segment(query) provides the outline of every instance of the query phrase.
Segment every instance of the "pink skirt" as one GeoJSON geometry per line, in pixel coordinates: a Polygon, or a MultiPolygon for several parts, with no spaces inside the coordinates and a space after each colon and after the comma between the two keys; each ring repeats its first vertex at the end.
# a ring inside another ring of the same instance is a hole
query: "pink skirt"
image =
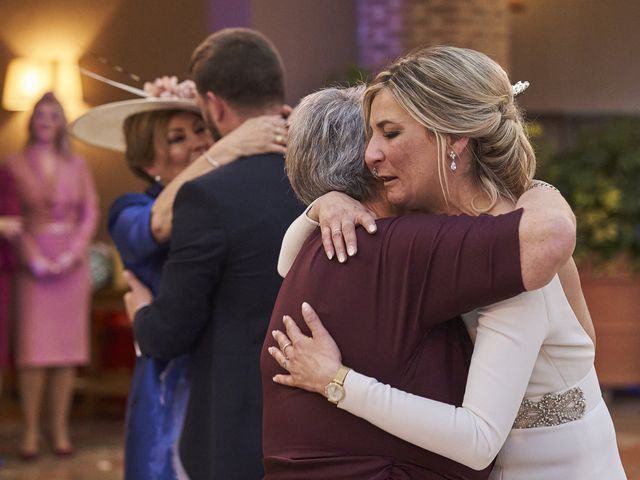
{"type": "MultiPolygon", "coordinates": [[[[57,276],[38,279],[25,269],[20,270],[17,279],[16,365],[20,368],[35,367],[68,366],[86,364],[89,359],[89,325],[88,318],[91,287],[87,259],[69,271],[57,276]]],[[[41,234],[37,240],[41,252],[50,258],[54,258],[67,250],[70,241],[65,234],[41,234]]]]}

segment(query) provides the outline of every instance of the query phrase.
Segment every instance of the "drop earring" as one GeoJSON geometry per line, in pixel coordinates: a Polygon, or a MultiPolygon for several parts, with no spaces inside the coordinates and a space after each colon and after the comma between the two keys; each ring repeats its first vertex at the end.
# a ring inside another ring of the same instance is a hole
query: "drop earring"
{"type": "Polygon", "coordinates": [[[449,154],[449,158],[451,159],[450,168],[451,171],[454,172],[456,171],[457,167],[456,159],[458,158],[457,154],[452,150],[449,154]]]}
{"type": "Polygon", "coordinates": [[[155,182],[160,183],[162,179],[160,175],[158,175],[154,176],[154,178],[155,182]]]}

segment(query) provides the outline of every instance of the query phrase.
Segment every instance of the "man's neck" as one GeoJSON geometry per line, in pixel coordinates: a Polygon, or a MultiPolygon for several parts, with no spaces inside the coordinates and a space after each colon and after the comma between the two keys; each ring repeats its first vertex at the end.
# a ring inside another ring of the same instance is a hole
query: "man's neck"
{"type": "Polygon", "coordinates": [[[230,133],[248,120],[257,117],[265,115],[280,115],[282,112],[282,104],[274,104],[269,106],[248,110],[230,110],[231,115],[228,122],[226,131],[223,136],[230,133]]]}

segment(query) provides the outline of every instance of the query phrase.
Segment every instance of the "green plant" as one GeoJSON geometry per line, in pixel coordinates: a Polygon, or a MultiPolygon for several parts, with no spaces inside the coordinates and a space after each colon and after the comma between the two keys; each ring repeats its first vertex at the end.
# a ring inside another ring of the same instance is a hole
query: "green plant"
{"type": "Polygon", "coordinates": [[[615,119],[599,127],[586,129],[581,134],[578,141],[571,150],[551,155],[538,176],[557,186],[574,209],[578,223],[578,237],[576,249],[576,260],[585,261],[601,266],[614,259],[622,257],[629,261],[631,267],[637,269],[640,265],[640,119],[615,119]]]}
{"type": "Polygon", "coordinates": [[[353,64],[348,65],[346,72],[346,85],[350,86],[354,86],[363,83],[368,83],[373,77],[371,72],[367,69],[363,67],[353,64]]]}

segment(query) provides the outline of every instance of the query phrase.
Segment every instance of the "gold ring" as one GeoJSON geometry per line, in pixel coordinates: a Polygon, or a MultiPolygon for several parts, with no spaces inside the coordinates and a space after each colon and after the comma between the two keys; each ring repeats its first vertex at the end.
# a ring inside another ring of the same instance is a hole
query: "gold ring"
{"type": "Polygon", "coordinates": [[[286,360],[288,358],[286,354],[286,348],[291,347],[293,342],[289,341],[281,348],[281,350],[286,360]]]}

